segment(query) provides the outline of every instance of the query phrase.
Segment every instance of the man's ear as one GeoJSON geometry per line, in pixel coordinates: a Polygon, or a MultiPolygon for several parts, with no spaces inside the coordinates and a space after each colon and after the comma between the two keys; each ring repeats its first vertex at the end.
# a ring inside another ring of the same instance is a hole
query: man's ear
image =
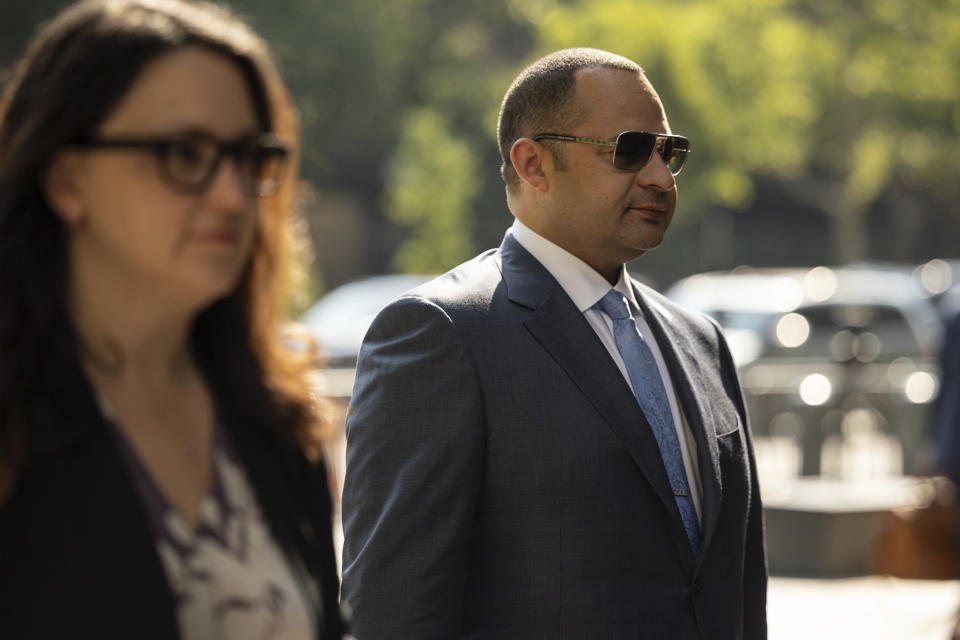
{"type": "Polygon", "coordinates": [[[544,146],[529,138],[519,138],[513,144],[510,151],[511,162],[520,179],[539,191],[545,192],[549,190],[554,168],[552,155],[544,146]]]}
{"type": "Polygon", "coordinates": [[[81,157],[76,153],[69,151],[60,151],[55,156],[42,177],[41,187],[48,206],[68,225],[75,226],[81,223],[85,217],[85,206],[82,198],[80,177],[81,157]]]}

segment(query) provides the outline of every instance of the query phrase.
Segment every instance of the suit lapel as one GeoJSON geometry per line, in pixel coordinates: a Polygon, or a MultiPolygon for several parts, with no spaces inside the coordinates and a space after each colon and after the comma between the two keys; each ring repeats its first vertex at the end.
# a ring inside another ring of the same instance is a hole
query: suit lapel
{"type": "Polygon", "coordinates": [[[695,390],[705,389],[702,379],[701,361],[691,348],[695,342],[693,336],[683,336],[677,326],[669,323],[669,313],[646,296],[634,282],[634,291],[639,304],[660,348],[670,374],[672,382],[684,415],[697,443],[698,468],[703,492],[702,499],[701,550],[707,549],[718,519],[722,490],[716,427],[712,413],[705,403],[709,400],[695,390]]]}
{"type": "Polygon", "coordinates": [[[692,554],[654,435],[628,385],[592,328],[562,288],[543,266],[530,255],[513,237],[508,235],[501,247],[502,271],[509,300],[530,308],[532,314],[523,322],[532,335],[555,360],[590,402],[629,453],[669,513],[677,531],[678,548],[685,559],[692,562],[692,554]]]}

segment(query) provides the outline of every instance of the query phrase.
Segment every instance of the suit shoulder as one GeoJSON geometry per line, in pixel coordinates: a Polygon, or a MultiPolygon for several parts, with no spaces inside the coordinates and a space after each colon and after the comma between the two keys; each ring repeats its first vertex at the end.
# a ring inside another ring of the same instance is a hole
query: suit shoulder
{"type": "Polygon", "coordinates": [[[403,294],[394,304],[409,304],[410,299],[418,299],[428,301],[451,315],[464,310],[475,310],[489,307],[490,302],[502,280],[499,250],[491,249],[437,277],[403,294]]]}

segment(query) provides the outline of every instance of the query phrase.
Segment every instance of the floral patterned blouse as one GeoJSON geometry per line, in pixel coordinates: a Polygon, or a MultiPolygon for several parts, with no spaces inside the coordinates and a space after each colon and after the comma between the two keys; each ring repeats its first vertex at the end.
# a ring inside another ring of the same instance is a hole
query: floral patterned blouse
{"type": "Polygon", "coordinates": [[[115,429],[129,471],[150,519],[158,552],[176,603],[176,615],[183,640],[305,640],[317,638],[314,602],[308,596],[308,581],[298,576],[270,532],[245,473],[220,426],[214,432],[214,476],[212,490],[202,501],[196,526],[192,528],[176,509],[171,507],[121,432],[115,429]]]}

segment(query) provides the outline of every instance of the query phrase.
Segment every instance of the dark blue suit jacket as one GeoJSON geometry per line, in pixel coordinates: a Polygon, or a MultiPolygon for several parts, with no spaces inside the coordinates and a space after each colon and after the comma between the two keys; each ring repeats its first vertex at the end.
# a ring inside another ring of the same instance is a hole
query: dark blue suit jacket
{"type": "Polygon", "coordinates": [[[364,340],[347,427],[348,447],[343,509],[345,532],[343,599],[354,609],[354,633],[362,640],[482,638],[522,639],[765,639],[766,571],[762,516],[752,446],[735,369],[718,327],[704,316],[680,308],[653,291],[634,282],[637,297],[661,347],[686,418],[695,436],[703,490],[702,549],[695,558],[687,541],[654,436],[624,378],[587,321],[552,276],[510,235],[500,246],[398,299],[379,314],[364,340]]]}

